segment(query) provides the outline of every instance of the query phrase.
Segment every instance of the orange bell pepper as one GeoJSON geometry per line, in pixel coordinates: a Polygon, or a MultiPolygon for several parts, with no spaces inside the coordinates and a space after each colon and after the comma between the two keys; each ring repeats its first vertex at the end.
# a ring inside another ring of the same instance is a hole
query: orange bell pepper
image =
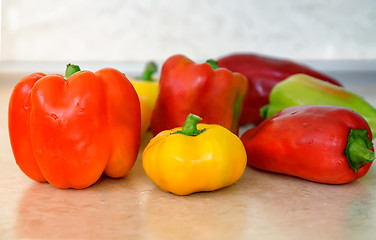
{"type": "Polygon", "coordinates": [[[46,75],[42,73],[35,73],[25,77],[16,85],[11,96],[9,106],[9,135],[15,159],[19,167],[28,177],[39,182],[48,182],[58,188],[71,188],[80,189],[88,187],[96,182],[103,173],[110,177],[116,178],[124,176],[133,166],[137,157],[140,140],[140,104],[136,93],[130,82],[123,73],[111,68],[104,68],[94,73],[89,71],[80,71],[78,66],[68,65],[65,80],[62,75],[46,75]]]}

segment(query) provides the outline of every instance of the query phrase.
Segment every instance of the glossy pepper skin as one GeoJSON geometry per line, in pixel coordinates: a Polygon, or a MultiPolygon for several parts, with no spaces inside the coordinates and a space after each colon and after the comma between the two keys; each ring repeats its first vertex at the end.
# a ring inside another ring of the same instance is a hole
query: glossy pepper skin
{"type": "Polygon", "coordinates": [[[180,195],[188,195],[195,192],[208,191],[213,191],[230,185],[236,182],[242,175],[246,166],[246,153],[243,145],[239,138],[227,129],[221,126],[213,124],[196,124],[202,119],[194,114],[189,114],[183,128],[177,128],[163,131],[153,138],[151,140],[145,149],[142,157],[143,167],[146,173],[153,182],[165,191],[180,195]]]}
{"type": "Polygon", "coordinates": [[[261,107],[268,104],[269,96],[271,89],[279,82],[294,74],[303,73],[328,82],[341,86],[339,82],[332,78],[309,67],[290,60],[250,53],[240,53],[238,54],[233,54],[219,58],[218,61],[218,66],[226,68],[234,72],[238,72],[242,74],[247,78],[249,85],[249,90],[245,100],[242,112],[239,120],[241,125],[250,124],[258,124],[263,120],[260,116],[259,112],[261,107]]]}
{"type": "Polygon", "coordinates": [[[277,84],[272,90],[270,94],[270,104],[264,107],[261,112],[261,115],[266,118],[287,107],[298,105],[330,105],[346,107],[355,111],[362,115],[368,123],[374,137],[376,134],[376,109],[361,97],[341,87],[325,82],[319,80],[304,74],[296,74],[277,84]]]}
{"type": "MultiPolygon", "coordinates": [[[[75,73],[65,80],[63,76],[55,74],[47,75],[40,73],[35,73],[25,77],[16,85],[12,93],[9,104],[9,135],[15,159],[21,170],[30,178],[39,182],[48,182],[58,188],[71,188],[80,189],[88,187],[96,182],[103,173],[110,177],[116,178],[124,176],[133,166],[137,156],[140,142],[140,105],[136,92],[127,78],[120,72],[111,68],[105,68],[95,72],[74,70],[75,73]]],[[[68,65],[67,76],[69,71],[72,65],[68,65]]]]}
{"type": "Polygon", "coordinates": [[[316,182],[332,184],[341,184],[350,182],[362,177],[367,173],[375,157],[371,140],[372,136],[369,126],[362,116],[352,110],[343,107],[319,105],[306,105],[287,108],[277,113],[257,126],[245,132],[241,139],[244,144],[247,153],[249,165],[260,169],[294,176],[316,182]]]}
{"type": "Polygon", "coordinates": [[[216,124],[223,126],[237,135],[239,127],[238,121],[247,89],[247,81],[244,76],[238,73],[234,73],[226,69],[222,68],[215,69],[208,63],[197,64],[183,55],[174,55],[165,61],[162,67],[159,86],[159,94],[152,114],[151,123],[151,129],[154,135],[158,134],[159,132],[177,127],[182,127],[188,114],[191,113],[198,115],[203,118],[203,123],[216,124]]]}
{"type": "Polygon", "coordinates": [[[151,61],[146,64],[143,74],[139,77],[130,80],[132,84],[136,91],[140,101],[141,113],[141,137],[146,133],[150,126],[151,116],[158,94],[159,84],[157,80],[153,79],[153,75],[157,70],[157,64],[151,61]]]}

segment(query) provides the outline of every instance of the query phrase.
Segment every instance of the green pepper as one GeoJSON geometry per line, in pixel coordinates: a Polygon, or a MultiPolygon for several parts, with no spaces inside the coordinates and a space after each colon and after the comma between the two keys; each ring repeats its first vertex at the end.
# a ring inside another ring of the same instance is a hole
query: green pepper
{"type": "Polygon", "coordinates": [[[261,109],[260,113],[263,118],[267,118],[285,108],[298,105],[329,105],[345,107],[354,110],[364,117],[370,126],[372,132],[372,136],[375,136],[376,132],[376,109],[364,99],[354,93],[349,91],[342,87],[322,81],[304,74],[295,74],[275,85],[270,94],[269,99],[270,103],[261,109]]]}

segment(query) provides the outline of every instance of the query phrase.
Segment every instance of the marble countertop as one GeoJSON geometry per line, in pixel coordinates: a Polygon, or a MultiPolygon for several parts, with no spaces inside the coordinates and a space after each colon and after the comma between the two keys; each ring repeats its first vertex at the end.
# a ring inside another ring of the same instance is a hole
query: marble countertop
{"type": "MultiPolygon", "coordinates": [[[[376,232],[376,165],[372,167],[366,176],[350,184],[338,185],[319,184],[284,175],[266,172],[247,167],[241,179],[235,185],[213,192],[198,193],[187,196],[178,196],[162,191],[147,177],[142,168],[140,154],[134,167],[126,177],[119,179],[102,178],[92,187],[82,190],[63,190],[57,189],[48,184],[36,183],[25,176],[19,169],[14,160],[9,141],[7,126],[7,110],[13,82],[7,75],[1,75],[0,88],[0,173],[0,239],[183,239],[299,239],[374,239],[376,232]]],[[[376,68],[375,71],[361,72],[335,71],[330,73],[336,77],[349,89],[361,95],[376,107],[376,68]]],[[[142,141],[140,153],[152,136],[150,132],[142,141]]]]}

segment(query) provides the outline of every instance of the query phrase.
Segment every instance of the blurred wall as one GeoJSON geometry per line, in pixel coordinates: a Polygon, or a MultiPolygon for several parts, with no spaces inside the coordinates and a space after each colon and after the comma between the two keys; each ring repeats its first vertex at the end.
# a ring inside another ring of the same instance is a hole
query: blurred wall
{"type": "Polygon", "coordinates": [[[185,1],[163,0],[105,0],[100,1],[82,0],[1,0],[1,61],[126,61],[163,60],[173,54],[182,53],[193,59],[205,59],[243,51],[260,53],[297,59],[376,59],[376,0],[284,0],[279,1],[255,0],[195,0],[185,1]]]}

